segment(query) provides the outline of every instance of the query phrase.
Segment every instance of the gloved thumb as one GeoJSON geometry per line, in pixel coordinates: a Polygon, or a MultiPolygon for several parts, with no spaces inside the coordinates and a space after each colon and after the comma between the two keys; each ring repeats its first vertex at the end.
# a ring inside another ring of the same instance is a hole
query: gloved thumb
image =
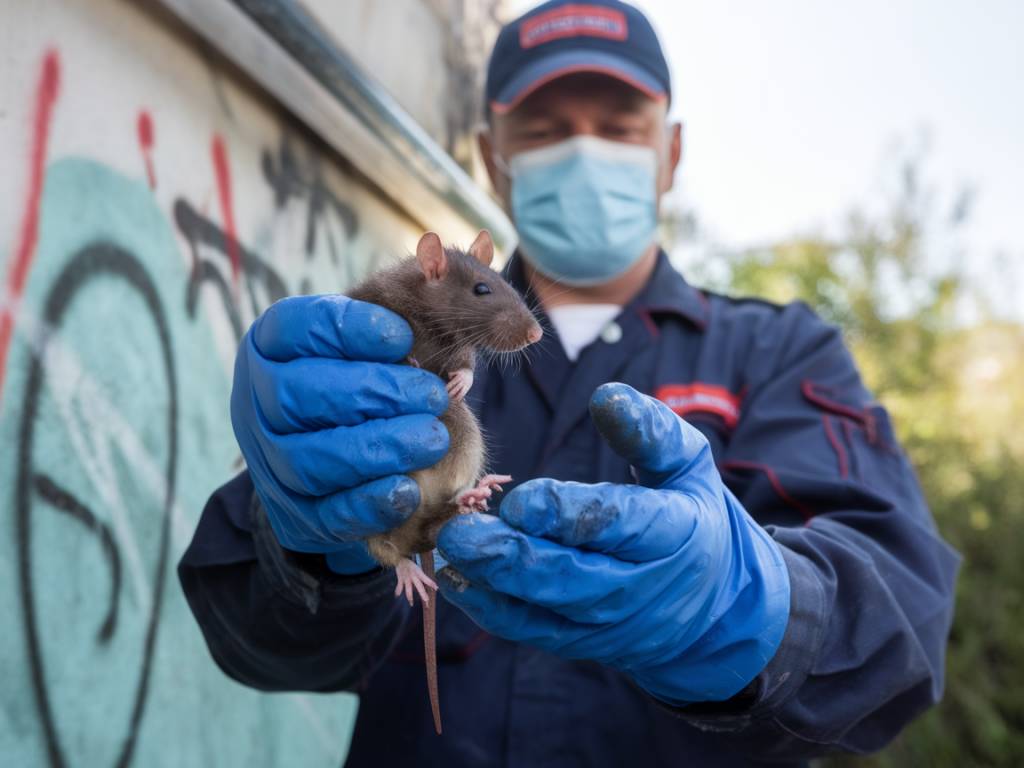
{"type": "MultiPolygon", "coordinates": [[[[626,384],[613,382],[600,385],[592,395],[589,406],[591,416],[598,430],[615,452],[630,462],[637,472],[639,482],[648,487],[663,487],[681,476],[689,474],[700,465],[707,464],[709,469],[715,469],[709,444],[702,433],[679,417],[664,403],[638,392],[626,384]]],[[[706,475],[717,478],[717,471],[706,475]]]]}

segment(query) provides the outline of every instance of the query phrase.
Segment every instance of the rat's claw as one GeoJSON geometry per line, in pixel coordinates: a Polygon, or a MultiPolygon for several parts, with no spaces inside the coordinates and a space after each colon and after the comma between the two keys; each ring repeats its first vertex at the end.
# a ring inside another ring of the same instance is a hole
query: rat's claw
{"type": "Polygon", "coordinates": [[[508,483],[512,481],[512,477],[507,475],[487,474],[478,483],[477,488],[486,487],[496,492],[502,492],[502,484],[508,483]]]}

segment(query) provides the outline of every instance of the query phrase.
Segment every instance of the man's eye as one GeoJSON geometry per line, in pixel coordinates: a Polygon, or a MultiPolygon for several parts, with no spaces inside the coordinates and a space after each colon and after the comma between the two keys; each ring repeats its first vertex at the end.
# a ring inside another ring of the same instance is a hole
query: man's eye
{"type": "Polygon", "coordinates": [[[485,283],[481,282],[476,284],[473,289],[474,293],[479,296],[482,295],[492,294],[492,289],[485,283]]]}
{"type": "Polygon", "coordinates": [[[610,125],[605,127],[605,131],[606,135],[618,138],[638,139],[642,137],[642,132],[637,126],[621,125],[610,125]]]}

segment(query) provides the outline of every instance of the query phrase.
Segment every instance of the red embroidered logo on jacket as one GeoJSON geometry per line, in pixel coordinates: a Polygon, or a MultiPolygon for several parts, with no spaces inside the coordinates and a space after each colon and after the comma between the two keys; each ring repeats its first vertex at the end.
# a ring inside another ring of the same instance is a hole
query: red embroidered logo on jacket
{"type": "Polygon", "coordinates": [[[522,48],[530,48],[552,40],[569,37],[582,36],[598,37],[616,40],[623,40],[627,39],[628,29],[625,15],[620,11],[605,7],[581,4],[573,4],[540,14],[523,22],[520,28],[519,40],[522,48]]]}
{"type": "Polygon", "coordinates": [[[677,414],[682,417],[694,412],[706,412],[716,414],[723,419],[727,427],[732,428],[738,423],[740,412],[741,396],[730,392],[722,386],[699,383],[685,385],[671,384],[660,386],[655,392],[655,397],[665,403],[677,414]]]}

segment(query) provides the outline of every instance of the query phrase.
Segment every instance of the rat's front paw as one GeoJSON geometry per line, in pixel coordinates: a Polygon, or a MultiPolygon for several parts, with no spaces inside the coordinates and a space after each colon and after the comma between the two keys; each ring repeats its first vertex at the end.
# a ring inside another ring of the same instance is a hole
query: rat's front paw
{"type": "Polygon", "coordinates": [[[492,495],[491,489],[487,487],[476,487],[465,491],[459,494],[456,498],[455,502],[460,514],[466,514],[474,512],[484,512],[488,510],[488,501],[492,495]]]}
{"type": "Polygon", "coordinates": [[[494,492],[502,492],[502,484],[511,482],[512,476],[489,474],[480,479],[476,487],[467,490],[456,496],[456,504],[460,513],[464,514],[472,512],[483,512],[489,510],[488,502],[494,492]]]}
{"type": "Polygon", "coordinates": [[[459,369],[449,375],[449,381],[446,387],[450,399],[456,401],[461,401],[469,391],[472,386],[474,379],[473,371],[469,369],[459,369]]]}

